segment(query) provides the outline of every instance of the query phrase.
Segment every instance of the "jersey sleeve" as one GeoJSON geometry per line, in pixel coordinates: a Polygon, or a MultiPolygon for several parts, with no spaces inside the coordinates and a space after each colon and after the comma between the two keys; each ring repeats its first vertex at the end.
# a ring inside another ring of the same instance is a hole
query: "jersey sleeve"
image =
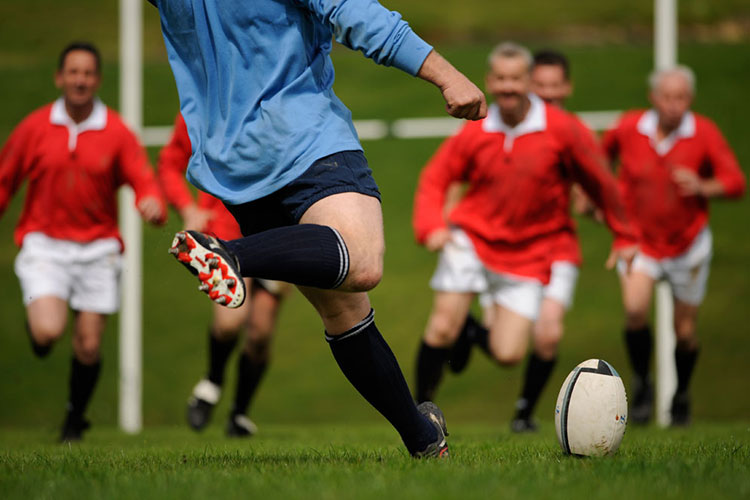
{"type": "Polygon", "coordinates": [[[3,147],[0,151],[0,216],[3,214],[14,193],[18,190],[24,179],[28,174],[31,164],[29,150],[32,139],[31,127],[28,117],[13,131],[3,147]]]}
{"type": "Polygon", "coordinates": [[[131,186],[135,193],[136,205],[146,197],[153,197],[161,203],[162,222],[166,221],[166,206],[164,198],[144,148],[133,133],[123,124],[122,129],[118,154],[118,165],[119,176],[122,182],[131,186]]]}
{"type": "Polygon", "coordinates": [[[731,198],[736,198],[742,196],[745,190],[745,178],[735,155],[724,137],[716,126],[711,122],[707,122],[706,130],[707,138],[707,159],[712,171],[713,177],[720,182],[724,189],[724,196],[731,198]]]}
{"type": "Polygon", "coordinates": [[[619,155],[619,147],[620,149],[619,139],[620,127],[619,129],[619,123],[614,127],[608,130],[603,135],[601,141],[601,146],[606,156],[610,162],[614,162],[619,155]]]}
{"type": "Polygon", "coordinates": [[[569,165],[573,179],[578,182],[592,201],[602,210],[606,224],[615,236],[614,244],[615,248],[636,244],[636,234],[627,218],[625,209],[616,180],[610,170],[607,162],[591,131],[575,119],[570,118],[570,124],[566,127],[568,138],[569,165]]]}
{"type": "Polygon", "coordinates": [[[416,240],[422,245],[429,235],[438,229],[447,227],[444,208],[447,190],[453,183],[463,180],[470,163],[470,157],[468,145],[468,133],[466,125],[458,134],[447,139],[440,147],[421,172],[415,195],[413,218],[413,224],[416,240]]]}
{"type": "Polygon", "coordinates": [[[351,49],[361,51],[365,56],[382,65],[395,67],[413,75],[417,74],[432,47],[415,34],[398,12],[390,11],[375,0],[297,0],[316,15],[320,20],[330,26],[336,40],[351,49]]]}
{"type": "Polygon", "coordinates": [[[185,173],[192,151],[186,124],[180,113],[176,118],[172,135],[169,142],[163,147],[159,154],[157,166],[158,177],[164,194],[167,200],[171,204],[179,211],[195,202],[187,184],[185,173]]]}

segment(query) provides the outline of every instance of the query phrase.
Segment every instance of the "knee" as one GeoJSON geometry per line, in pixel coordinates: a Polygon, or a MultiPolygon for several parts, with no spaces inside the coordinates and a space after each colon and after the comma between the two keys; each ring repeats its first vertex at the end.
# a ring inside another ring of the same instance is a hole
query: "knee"
{"type": "Polygon", "coordinates": [[[675,322],[675,331],[677,342],[689,346],[697,344],[697,340],[695,330],[695,323],[688,319],[683,319],[685,320],[675,322]]]}
{"type": "Polygon", "coordinates": [[[521,363],[525,355],[525,350],[522,350],[513,346],[494,346],[490,345],[490,352],[493,358],[500,366],[507,367],[512,367],[521,363]]]}
{"type": "Polygon", "coordinates": [[[541,322],[536,325],[536,332],[534,343],[534,350],[541,358],[546,359],[554,357],[557,353],[558,346],[563,334],[563,327],[562,322],[552,321],[541,322]]]}
{"type": "Polygon", "coordinates": [[[355,267],[351,268],[346,281],[348,287],[351,291],[362,292],[368,291],[376,287],[382,279],[383,271],[383,264],[382,259],[369,259],[368,263],[363,263],[355,267]]]}
{"type": "Polygon", "coordinates": [[[648,323],[648,316],[647,311],[640,308],[626,308],[625,315],[626,328],[631,330],[636,329],[641,329],[645,327],[648,323]]]}
{"type": "Polygon", "coordinates": [[[29,326],[29,332],[35,344],[45,347],[50,346],[63,335],[65,329],[65,325],[60,325],[54,322],[42,320],[44,321],[35,321],[34,324],[29,326]]]}
{"type": "Polygon", "coordinates": [[[454,343],[458,334],[460,326],[448,316],[439,314],[431,316],[425,335],[425,340],[431,345],[438,347],[449,347],[454,343]]]}
{"type": "Polygon", "coordinates": [[[248,338],[246,342],[243,350],[246,356],[257,362],[266,362],[270,357],[270,351],[271,343],[270,338],[248,338]]]}
{"type": "Polygon", "coordinates": [[[100,342],[98,337],[92,336],[83,337],[77,338],[74,344],[74,350],[76,358],[83,364],[93,364],[100,360],[100,342]]]}

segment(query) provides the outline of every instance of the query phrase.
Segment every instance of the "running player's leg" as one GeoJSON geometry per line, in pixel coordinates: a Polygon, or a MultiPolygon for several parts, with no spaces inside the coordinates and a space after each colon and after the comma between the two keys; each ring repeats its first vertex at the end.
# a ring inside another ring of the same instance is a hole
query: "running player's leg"
{"type": "Polygon", "coordinates": [[[628,355],[633,371],[632,387],[633,401],[631,409],[631,421],[637,424],[647,423],[651,416],[654,394],[650,371],[650,363],[653,347],[653,339],[649,322],[649,315],[655,278],[645,270],[637,269],[638,259],[635,260],[633,270],[628,274],[621,273],[620,276],[623,304],[625,312],[625,328],[624,337],[628,355]]]}
{"type": "MultiPolygon", "coordinates": [[[[195,430],[202,430],[209,422],[214,408],[221,396],[227,362],[236,345],[239,336],[245,326],[247,317],[251,309],[251,301],[247,301],[238,308],[232,309],[214,303],[212,309],[213,316],[208,332],[208,367],[206,375],[195,385],[188,400],[186,414],[189,426],[195,430]]],[[[246,287],[250,287],[250,279],[245,279],[246,287]]]]}
{"type": "Polygon", "coordinates": [[[50,351],[53,345],[64,333],[67,322],[68,305],[66,300],[53,296],[43,296],[35,299],[26,306],[27,326],[33,352],[39,357],[45,357],[50,351]]]}
{"type": "Polygon", "coordinates": [[[107,315],[98,312],[88,311],[75,311],[73,342],[73,354],[69,382],[69,393],[66,417],[61,434],[61,441],[76,441],[81,439],[83,431],[90,427],[85,418],[85,412],[98,382],[101,368],[100,353],[101,340],[106,326],[107,315]]]}
{"type": "Polygon", "coordinates": [[[433,305],[419,350],[417,358],[416,401],[421,402],[434,399],[435,393],[441,380],[445,363],[460,333],[475,293],[459,292],[435,291],[433,305]]]}
{"type": "MultiPolygon", "coordinates": [[[[397,361],[375,324],[373,311],[366,293],[352,293],[308,287],[298,287],[317,310],[323,322],[330,348],[343,373],[364,398],[389,420],[399,433],[410,453],[417,455],[434,447],[437,455],[448,449],[441,432],[417,409],[397,361]]],[[[379,201],[373,197],[357,193],[342,193],[324,198],[311,206],[300,219],[301,224],[318,224],[333,227],[343,238],[349,251],[350,271],[347,288],[371,288],[381,280],[384,246],[382,216],[379,201]]]]}
{"type": "Polygon", "coordinates": [[[578,267],[574,264],[565,260],[552,263],[550,282],[544,287],[539,316],[533,326],[533,349],[527,361],[521,393],[516,405],[517,410],[512,427],[517,430],[532,430],[535,426],[531,418],[537,402],[552,373],[557,360],[558,346],[563,336],[565,312],[572,304],[575,287],[578,275],[578,267]]]}
{"type": "Polygon", "coordinates": [[[267,281],[254,280],[252,286],[250,311],[247,319],[248,329],[243,348],[238,361],[237,383],[234,402],[227,426],[227,433],[231,436],[250,436],[258,430],[255,424],[247,417],[248,409],[270,361],[270,355],[272,339],[279,311],[288,287],[287,283],[271,282],[279,288],[271,291],[267,281]]]}

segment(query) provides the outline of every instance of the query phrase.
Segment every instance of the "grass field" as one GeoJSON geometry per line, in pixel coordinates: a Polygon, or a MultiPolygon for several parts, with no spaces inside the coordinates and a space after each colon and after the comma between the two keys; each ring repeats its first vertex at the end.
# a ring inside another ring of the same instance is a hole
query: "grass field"
{"type": "MultiPolygon", "coordinates": [[[[688,432],[630,428],[615,459],[575,460],[560,454],[552,427],[554,399],[567,372],[584,358],[601,357],[613,363],[628,381],[629,374],[621,340],[622,313],[616,276],[602,268],[610,240],[605,230],[585,219],[579,222],[585,260],[558,365],[537,409],[543,432],[537,436],[511,436],[507,429],[522,369],[500,370],[477,352],[465,376],[447,376],[438,399],[448,418],[453,456],[451,463],[417,463],[407,458],[395,435],[342,377],[324,341],[318,318],[298,294],[292,295],[282,311],[272,364],[250,413],[263,432],[250,442],[227,441],[221,432],[230,397],[219,404],[214,423],[202,436],[189,433],[183,425],[185,399],[204,369],[209,306],[195,284],[165,253],[173,233],[181,227],[174,216],[164,228],[144,228],[144,433],[132,438],[115,431],[117,415],[117,317],[112,318],[103,342],[103,375],[88,414],[95,426],[81,446],[53,445],[63,413],[71,348],[66,336],[45,362],[32,357],[23,327],[24,316],[13,265],[17,250],[10,238],[24,198],[20,192],[0,219],[0,445],[0,498],[130,497],[240,497],[417,497],[435,495],[451,498],[478,496],[517,497],[588,496],[599,498],[633,495],[648,498],[747,498],[750,494],[750,384],[747,380],[747,360],[750,355],[746,305],[750,299],[750,230],[750,199],[712,204],[715,253],[708,295],[698,322],[703,348],[693,385],[696,426],[688,432]],[[174,300],[175,288],[185,293],[174,300]]],[[[47,0],[0,4],[0,142],[29,111],[57,97],[51,81],[57,50],[71,38],[90,38],[102,44],[105,53],[103,101],[118,106],[114,4],[82,0],[58,5],[47,0]],[[30,23],[30,11],[50,13],[30,23]],[[56,18],[72,20],[57,30],[56,18]]],[[[363,143],[383,195],[387,249],[384,281],[372,294],[378,324],[412,382],[413,361],[432,298],[427,286],[436,258],[414,244],[410,223],[412,198],[419,170],[439,144],[439,140],[387,140],[363,143]]],[[[689,42],[680,45],[680,60],[694,67],[699,78],[695,109],[712,117],[726,134],[747,174],[750,166],[747,87],[750,82],[750,45],[689,42]]],[[[645,76],[652,64],[649,41],[637,37],[631,44],[563,45],[572,60],[576,92],[569,103],[572,110],[624,109],[645,106],[645,76]]],[[[440,95],[425,83],[373,63],[339,47],[333,53],[337,71],[336,91],[357,119],[441,116],[440,95]]],[[[481,0],[440,13],[427,1],[392,2],[435,38],[439,50],[475,81],[482,82],[485,58],[493,43],[494,12],[473,23],[482,41],[454,42],[477,39],[464,10],[487,7],[481,0]]],[[[171,123],[179,103],[151,12],[147,12],[144,123],[157,126],[171,123]]],[[[586,0],[559,14],[569,23],[648,23],[648,2],[602,4],[586,0]]],[[[690,22],[710,22],[748,14],[744,1],[681,3],[690,22]]],[[[538,1],[510,7],[505,23],[517,23],[526,33],[549,28],[555,13],[540,8],[549,3],[538,1]]],[[[235,366],[231,361],[227,379],[232,393],[235,366]]],[[[538,38],[525,38],[533,49],[542,45],[538,38]]]]}
{"type": "Polygon", "coordinates": [[[118,498],[429,498],[549,498],[738,499],[750,496],[750,427],[745,423],[718,425],[701,424],[688,431],[663,432],[653,429],[629,429],[617,455],[600,459],[584,459],[562,455],[552,428],[546,428],[538,435],[517,436],[491,425],[454,425],[450,461],[413,461],[398,447],[396,434],[384,425],[265,425],[262,434],[250,442],[228,440],[214,431],[199,437],[180,427],[152,428],[137,437],[128,437],[109,429],[94,430],[85,444],[70,446],[54,446],[36,432],[0,432],[0,439],[8,446],[0,450],[0,497],[5,499],[118,498]]]}

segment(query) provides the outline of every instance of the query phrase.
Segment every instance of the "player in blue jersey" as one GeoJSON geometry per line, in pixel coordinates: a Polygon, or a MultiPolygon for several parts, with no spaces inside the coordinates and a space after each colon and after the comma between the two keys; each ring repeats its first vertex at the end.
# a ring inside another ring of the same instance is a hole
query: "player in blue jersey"
{"type": "Polygon", "coordinates": [[[186,175],[195,185],[221,199],[239,222],[245,238],[223,242],[192,231],[178,233],[170,251],[200,279],[202,289],[216,302],[236,308],[244,300],[243,276],[294,282],[320,314],[333,355],[349,382],[395,427],[412,456],[447,456],[445,421],[439,409],[430,401],[416,407],[394,355],[377,329],[367,293],[382,277],[384,242],[380,196],[353,126],[350,112],[333,93],[334,70],[329,55],[333,39],[383,65],[393,66],[436,85],[445,99],[447,112],[458,118],[479,119],[487,113],[483,93],[412,31],[399,14],[387,10],[374,0],[260,0],[238,3],[191,0],[151,0],[160,10],[162,29],[193,151],[186,175]]]}

